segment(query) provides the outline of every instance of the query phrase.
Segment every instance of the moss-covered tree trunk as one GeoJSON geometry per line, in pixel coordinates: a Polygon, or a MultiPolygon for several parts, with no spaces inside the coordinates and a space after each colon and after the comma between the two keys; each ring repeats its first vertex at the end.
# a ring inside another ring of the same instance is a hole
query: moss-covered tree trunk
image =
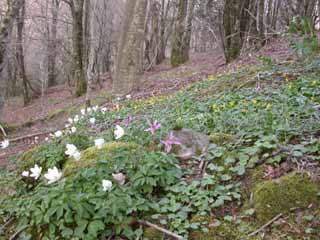
{"type": "Polygon", "coordinates": [[[16,18],[23,3],[23,1],[21,0],[17,0],[13,1],[8,1],[9,6],[8,7],[5,15],[3,19],[0,24],[0,119],[1,117],[5,99],[7,86],[7,82],[4,76],[4,67],[5,63],[7,46],[8,46],[9,42],[9,35],[10,29],[11,29],[15,18],[16,18]]]}
{"type": "Polygon", "coordinates": [[[119,50],[117,59],[116,70],[116,74],[115,78],[113,82],[113,93],[117,95],[124,95],[129,93],[139,88],[139,81],[142,74],[142,51],[143,51],[145,20],[148,0],[131,0],[126,2],[122,29],[119,46],[119,50]]]}
{"type": "Polygon", "coordinates": [[[195,4],[195,0],[179,0],[177,6],[178,10],[177,17],[175,23],[174,30],[172,38],[171,61],[171,65],[174,67],[178,66],[188,61],[189,57],[190,42],[191,38],[192,24],[194,8],[195,4]]]}
{"type": "Polygon", "coordinates": [[[84,0],[73,0],[70,5],[72,14],[73,24],[73,65],[74,69],[75,91],[75,96],[78,97],[84,95],[86,92],[87,87],[86,86],[86,81],[84,73],[83,60],[84,43],[83,36],[83,18],[84,0]]]}

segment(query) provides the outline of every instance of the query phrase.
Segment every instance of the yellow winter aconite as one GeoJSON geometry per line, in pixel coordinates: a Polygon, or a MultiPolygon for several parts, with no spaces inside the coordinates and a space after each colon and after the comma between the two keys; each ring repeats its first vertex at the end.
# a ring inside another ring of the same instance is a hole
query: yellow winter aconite
{"type": "Polygon", "coordinates": [[[255,105],[259,102],[255,99],[253,99],[252,102],[253,105],[255,105]]]}
{"type": "Polygon", "coordinates": [[[316,86],[317,84],[317,80],[313,80],[311,84],[312,86],[316,86]]]}
{"type": "Polygon", "coordinates": [[[272,106],[269,102],[266,106],[266,109],[270,110],[272,107],[272,106]]]}

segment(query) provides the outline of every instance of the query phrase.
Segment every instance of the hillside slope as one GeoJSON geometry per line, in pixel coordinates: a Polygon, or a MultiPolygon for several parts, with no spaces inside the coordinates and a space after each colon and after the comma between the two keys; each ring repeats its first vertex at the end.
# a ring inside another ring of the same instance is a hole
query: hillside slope
{"type": "Polygon", "coordinates": [[[145,99],[125,99],[119,103],[115,102],[108,108],[96,108],[84,109],[71,117],[72,123],[48,141],[28,152],[16,162],[17,172],[3,172],[1,182],[2,196],[0,212],[6,221],[13,220],[2,229],[3,236],[10,236],[17,230],[22,239],[36,239],[40,236],[46,239],[173,239],[255,239],[320,239],[319,183],[320,177],[320,110],[320,57],[311,60],[302,62],[292,61],[280,64],[269,60],[263,64],[238,67],[191,84],[174,93],[145,99]],[[35,164],[42,168],[38,178],[21,174],[25,171],[31,171],[35,164]],[[53,174],[52,167],[57,167],[58,172],[53,174]]]}

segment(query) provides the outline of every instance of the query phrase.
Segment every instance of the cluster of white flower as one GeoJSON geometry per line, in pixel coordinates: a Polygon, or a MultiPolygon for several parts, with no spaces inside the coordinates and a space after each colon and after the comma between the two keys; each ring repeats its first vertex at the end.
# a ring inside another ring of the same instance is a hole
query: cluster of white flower
{"type": "Polygon", "coordinates": [[[69,157],[73,157],[74,159],[78,161],[79,159],[80,161],[81,154],[78,150],[76,146],[72,144],[68,144],[66,145],[67,151],[66,149],[65,154],[69,156],[69,157]]]}
{"type": "Polygon", "coordinates": [[[42,171],[42,167],[39,167],[36,163],[32,169],[31,167],[29,171],[23,171],[21,175],[24,177],[31,177],[35,179],[36,181],[40,176],[42,171]]]}
{"type": "MultiPolygon", "coordinates": [[[[59,180],[62,176],[62,172],[58,172],[60,171],[55,167],[51,169],[49,168],[47,173],[43,176],[48,180],[48,184],[51,184],[59,180]]],[[[23,171],[21,175],[24,177],[30,177],[35,179],[36,180],[41,176],[42,168],[43,167],[39,167],[36,163],[35,166],[28,171],[23,171]]]]}

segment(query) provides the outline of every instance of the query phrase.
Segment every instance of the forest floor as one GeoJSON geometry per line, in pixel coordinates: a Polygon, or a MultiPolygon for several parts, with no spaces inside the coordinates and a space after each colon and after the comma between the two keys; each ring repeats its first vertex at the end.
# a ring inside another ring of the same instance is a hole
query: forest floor
{"type": "MultiPolygon", "coordinates": [[[[33,99],[31,103],[24,108],[21,97],[10,98],[6,104],[2,121],[8,130],[8,137],[11,141],[10,147],[0,151],[0,167],[5,166],[10,167],[10,158],[17,156],[41,143],[52,132],[64,127],[68,117],[72,114],[76,114],[85,104],[85,97],[75,98],[72,97],[72,89],[64,85],[59,86],[48,89],[42,98],[33,99]]],[[[172,93],[180,89],[193,82],[199,81],[211,75],[215,75],[247,65],[253,65],[262,64],[258,56],[270,57],[275,63],[280,64],[291,61],[296,57],[289,45],[289,42],[281,38],[275,38],[268,41],[264,48],[257,52],[253,50],[249,51],[231,64],[226,65],[221,51],[215,50],[205,53],[192,55],[189,62],[176,68],[172,68],[168,60],[146,72],[141,81],[141,89],[131,96],[135,99],[147,98],[152,96],[165,95],[172,93]]],[[[92,95],[92,101],[94,105],[103,105],[109,107],[114,107],[116,103],[111,95],[111,83],[109,78],[103,83],[103,87],[95,90],[92,95]]]]}

